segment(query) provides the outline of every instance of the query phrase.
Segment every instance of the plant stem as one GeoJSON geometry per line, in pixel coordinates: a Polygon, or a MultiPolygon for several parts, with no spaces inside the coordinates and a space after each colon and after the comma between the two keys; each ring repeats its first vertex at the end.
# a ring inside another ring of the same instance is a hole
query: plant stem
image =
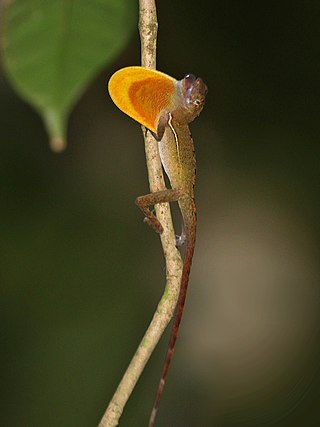
{"type": "MultiPolygon", "coordinates": [[[[125,405],[142,373],[145,366],[168,324],[173,316],[179,295],[182,267],[182,262],[180,254],[175,245],[175,235],[171,217],[169,203],[155,205],[156,214],[164,230],[160,237],[166,264],[166,284],[165,289],[149,326],[121,381],[100,422],[99,427],[112,427],[117,426],[125,405]]],[[[155,0],[139,0],[139,27],[141,42],[141,62],[144,67],[155,69],[156,65],[156,45],[158,25],[157,21],[155,0]]],[[[166,190],[157,143],[153,136],[143,128],[143,133],[145,141],[145,148],[149,182],[151,192],[166,190]]]]}

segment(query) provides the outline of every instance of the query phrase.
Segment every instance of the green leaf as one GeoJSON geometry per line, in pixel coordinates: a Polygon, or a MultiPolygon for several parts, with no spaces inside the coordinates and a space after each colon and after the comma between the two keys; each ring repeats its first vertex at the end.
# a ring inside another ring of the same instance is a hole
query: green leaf
{"type": "Polygon", "coordinates": [[[50,145],[54,151],[60,151],[66,146],[66,128],[68,116],[72,107],[84,91],[89,82],[101,67],[111,62],[127,42],[136,22],[136,0],[14,0],[8,2],[5,12],[3,38],[3,55],[5,67],[8,77],[19,94],[41,114],[50,137],[50,145]]]}

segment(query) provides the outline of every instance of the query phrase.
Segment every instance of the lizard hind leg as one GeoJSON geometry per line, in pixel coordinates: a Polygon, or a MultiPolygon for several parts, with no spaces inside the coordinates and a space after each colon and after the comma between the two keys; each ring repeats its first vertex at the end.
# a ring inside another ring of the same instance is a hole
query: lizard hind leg
{"type": "Polygon", "coordinates": [[[135,201],[136,205],[141,209],[145,216],[144,222],[145,222],[149,225],[159,234],[163,233],[163,228],[160,222],[156,217],[149,207],[155,205],[159,203],[172,202],[179,200],[181,196],[181,191],[179,190],[168,189],[166,190],[152,193],[142,196],[137,197],[135,201]]]}

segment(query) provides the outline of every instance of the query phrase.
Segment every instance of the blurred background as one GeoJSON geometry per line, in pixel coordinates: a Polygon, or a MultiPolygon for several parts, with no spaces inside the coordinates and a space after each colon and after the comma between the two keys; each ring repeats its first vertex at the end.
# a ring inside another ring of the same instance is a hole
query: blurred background
{"type": "MultiPolygon", "coordinates": [[[[319,136],[320,6],[318,1],[296,2],[275,2],[162,0],[158,2],[158,69],[179,79],[189,72],[201,76],[209,88],[206,106],[200,117],[191,126],[197,154],[198,237],[186,309],[158,420],[158,427],[320,426],[319,318],[320,292],[319,244],[320,224],[319,214],[320,154],[319,136]]],[[[149,192],[140,126],[121,113],[112,103],[106,91],[107,80],[116,69],[141,62],[138,31],[110,68],[101,70],[73,111],[68,131],[69,146],[63,154],[54,154],[49,150],[47,137],[39,116],[15,94],[0,69],[0,193],[1,368],[2,372],[1,426],[89,427],[97,425],[152,316],[164,287],[164,263],[158,237],[143,224],[141,214],[134,204],[135,197],[149,192]]],[[[139,427],[147,424],[168,341],[168,333],[157,348],[135,390],[120,421],[121,426],[139,427]]]]}

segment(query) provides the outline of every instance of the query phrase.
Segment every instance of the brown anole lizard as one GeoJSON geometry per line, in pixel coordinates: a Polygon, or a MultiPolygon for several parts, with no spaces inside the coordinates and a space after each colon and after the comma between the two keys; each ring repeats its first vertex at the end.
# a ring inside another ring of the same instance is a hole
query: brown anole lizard
{"type": "Polygon", "coordinates": [[[199,115],[203,108],[207,91],[207,87],[200,78],[196,78],[191,74],[186,75],[182,80],[178,81],[160,72],[139,67],[127,67],[116,72],[111,78],[109,84],[109,91],[112,98],[119,108],[152,131],[158,141],[160,158],[164,169],[170,181],[171,189],[148,194],[137,198],[136,203],[146,216],[146,221],[160,234],[163,230],[161,224],[149,208],[157,203],[177,201],[183,218],[185,239],[185,250],[179,297],[177,305],[168,349],[154,405],[149,422],[149,427],[153,427],[160,402],[168,370],[172,357],[184,308],[196,238],[196,209],[194,197],[194,190],[196,170],[196,163],[193,142],[188,125],[199,115]]]}

